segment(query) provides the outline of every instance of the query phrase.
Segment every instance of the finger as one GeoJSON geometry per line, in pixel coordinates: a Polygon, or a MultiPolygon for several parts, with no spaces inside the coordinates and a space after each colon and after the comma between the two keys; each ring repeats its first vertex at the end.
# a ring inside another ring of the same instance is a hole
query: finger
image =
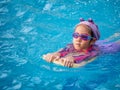
{"type": "Polygon", "coordinates": [[[67,60],[63,59],[61,60],[64,66],[66,66],[65,63],[66,65],[66,61],[67,60]]]}
{"type": "Polygon", "coordinates": [[[54,58],[56,59],[52,59],[55,61],[59,61],[59,58],[54,58]]]}
{"type": "Polygon", "coordinates": [[[69,62],[66,58],[64,61],[64,66],[68,66],[69,62]]]}
{"type": "Polygon", "coordinates": [[[66,65],[67,67],[71,67],[73,65],[73,61],[67,60],[67,64],[66,65]]]}
{"type": "Polygon", "coordinates": [[[57,56],[56,55],[56,59],[59,59],[61,57],[57,56]]]}
{"type": "Polygon", "coordinates": [[[53,54],[51,56],[52,59],[58,59],[58,56],[53,54]]]}
{"type": "Polygon", "coordinates": [[[73,61],[70,65],[71,68],[73,65],[73,61]]]}
{"type": "Polygon", "coordinates": [[[61,58],[57,60],[62,63],[64,67],[64,60],[65,59],[61,58]]]}
{"type": "Polygon", "coordinates": [[[51,60],[51,55],[47,54],[45,58],[46,61],[50,62],[51,60]]]}
{"type": "Polygon", "coordinates": [[[69,61],[68,60],[67,67],[70,67],[71,66],[71,62],[69,61]]]}
{"type": "Polygon", "coordinates": [[[49,58],[47,57],[44,59],[48,62],[49,62],[49,58]]]}
{"type": "Polygon", "coordinates": [[[65,60],[63,59],[61,60],[63,64],[65,64],[65,60]]]}
{"type": "Polygon", "coordinates": [[[51,54],[49,60],[51,62],[53,58],[53,56],[51,54]]]}
{"type": "Polygon", "coordinates": [[[64,62],[63,58],[61,58],[57,60],[59,60],[59,62],[65,63],[64,62]]]}

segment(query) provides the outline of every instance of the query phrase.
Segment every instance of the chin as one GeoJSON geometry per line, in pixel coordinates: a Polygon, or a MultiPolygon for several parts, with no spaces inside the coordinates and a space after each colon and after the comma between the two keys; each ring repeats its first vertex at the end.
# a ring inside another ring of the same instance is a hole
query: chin
{"type": "Polygon", "coordinates": [[[82,49],[79,44],[74,44],[74,48],[77,49],[82,49]]]}

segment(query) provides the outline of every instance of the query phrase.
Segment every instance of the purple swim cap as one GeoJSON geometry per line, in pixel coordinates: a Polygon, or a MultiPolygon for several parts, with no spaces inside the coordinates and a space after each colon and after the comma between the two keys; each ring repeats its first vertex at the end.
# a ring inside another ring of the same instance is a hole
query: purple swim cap
{"type": "Polygon", "coordinates": [[[89,21],[86,21],[82,18],[80,18],[80,22],[77,26],[81,24],[84,24],[90,27],[93,33],[93,37],[97,39],[97,41],[100,37],[100,33],[98,29],[98,27],[90,17],[88,20],[89,21]]]}

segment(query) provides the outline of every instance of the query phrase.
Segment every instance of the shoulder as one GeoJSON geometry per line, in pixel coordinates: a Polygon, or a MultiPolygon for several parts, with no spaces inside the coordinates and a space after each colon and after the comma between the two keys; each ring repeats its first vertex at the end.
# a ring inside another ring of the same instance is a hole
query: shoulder
{"type": "Polygon", "coordinates": [[[99,54],[100,52],[99,46],[95,44],[95,45],[92,46],[92,51],[91,49],[90,55],[93,57],[99,54]]]}
{"type": "Polygon", "coordinates": [[[69,43],[71,44],[67,44],[64,48],[61,48],[63,49],[59,51],[63,51],[72,52],[74,49],[73,44],[69,43]]]}
{"type": "Polygon", "coordinates": [[[67,44],[66,47],[71,48],[73,47],[73,44],[71,43],[69,44],[67,44]]]}
{"type": "Polygon", "coordinates": [[[69,50],[70,52],[73,47],[73,45],[71,44],[67,44],[66,46],[59,50],[59,52],[63,51],[67,51],[68,52],[69,50]]]}
{"type": "Polygon", "coordinates": [[[98,45],[94,44],[92,47],[93,51],[99,51],[100,50],[98,45]]]}

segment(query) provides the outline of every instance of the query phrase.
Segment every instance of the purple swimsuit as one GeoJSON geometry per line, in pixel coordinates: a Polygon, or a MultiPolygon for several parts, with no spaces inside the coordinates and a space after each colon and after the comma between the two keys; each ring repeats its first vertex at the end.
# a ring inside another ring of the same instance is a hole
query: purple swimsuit
{"type": "Polygon", "coordinates": [[[98,47],[95,45],[90,46],[87,50],[87,52],[79,51],[76,50],[73,46],[73,44],[68,44],[66,47],[59,51],[60,55],[60,57],[64,57],[71,54],[73,56],[75,64],[76,63],[80,63],[81,61],[90,59],[98,55],[99,51],[98,47]]]}

